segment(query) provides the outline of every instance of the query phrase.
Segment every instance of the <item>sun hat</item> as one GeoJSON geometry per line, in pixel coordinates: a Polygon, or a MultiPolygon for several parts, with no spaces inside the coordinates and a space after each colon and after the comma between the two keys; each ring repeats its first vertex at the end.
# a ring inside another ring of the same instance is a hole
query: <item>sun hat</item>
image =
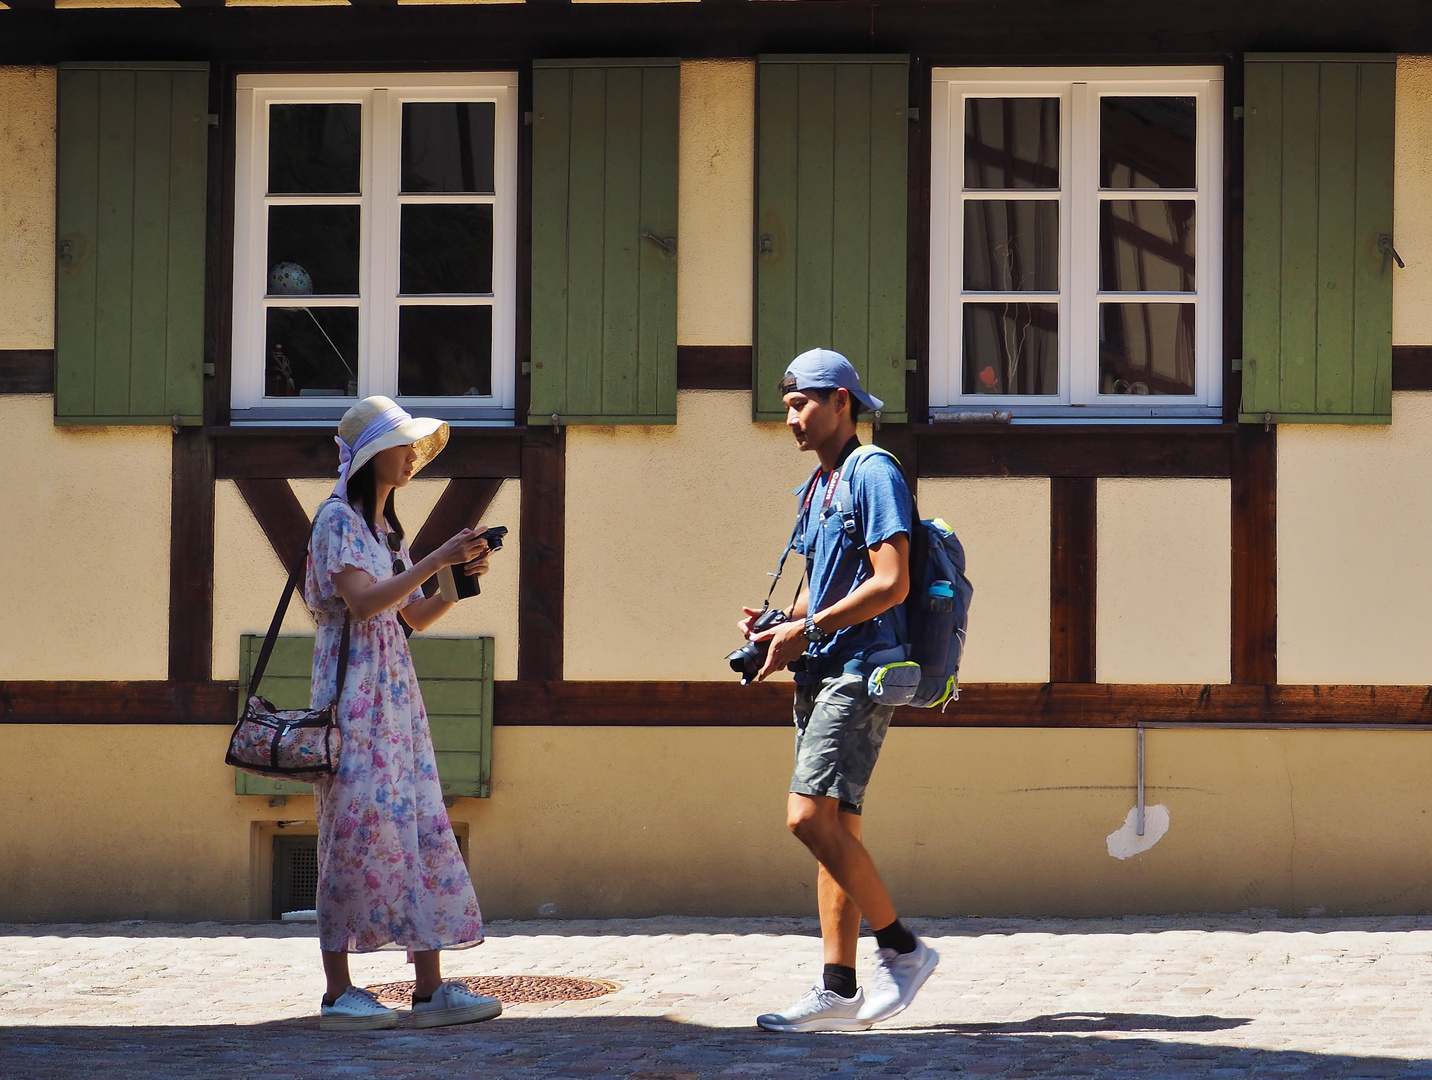
{"type": "Polygon", "coordinates": [[[844,388],[867,409],[878,411],[883,409],[883,401],[864,391],[857,372],[845,356],[830,349],[815,348],[798,355],[788,367],[781,381],[782,387],[792,382],[796,390],[844,388]]]}
{"type": "Polygon", "coordinates": [[[340,421],[335,439],[339,450],[339,479],[332,494],[346,500],[348,479],[380,451],[394,447],[412,445],[418,455],[412,473],[417,473],[441,451],[448,441],[449,425],[441,420],[413,417],[388,397],[376,395],[365,398],[347,410],[340,421]]]}

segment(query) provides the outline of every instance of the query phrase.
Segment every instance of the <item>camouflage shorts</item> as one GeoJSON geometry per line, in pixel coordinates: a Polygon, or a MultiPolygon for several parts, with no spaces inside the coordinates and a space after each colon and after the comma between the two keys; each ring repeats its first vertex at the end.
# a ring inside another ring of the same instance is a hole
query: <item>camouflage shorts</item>
{"type": "Polygon", "coordinates": [[[859,815],[865,792],[893,713],[893,707],[876,704],[867,696],[864,676],[843,673],[808,685],[797,685],[794,704],[794,718],[796,729],[795,766],[790,788],[791,793],[838,798],[841,811],[859,815]]]}

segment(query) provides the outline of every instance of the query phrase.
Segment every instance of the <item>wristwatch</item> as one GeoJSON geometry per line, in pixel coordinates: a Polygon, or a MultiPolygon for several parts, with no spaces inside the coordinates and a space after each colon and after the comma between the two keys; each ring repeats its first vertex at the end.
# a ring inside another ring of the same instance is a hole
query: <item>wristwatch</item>
{"type": "Polygon", "coordinates": [[[809,642],[820,643],[829,639],[832,635],[815,625],[813,614],[808,614],[804,619],[803,637],[809,642]]]}

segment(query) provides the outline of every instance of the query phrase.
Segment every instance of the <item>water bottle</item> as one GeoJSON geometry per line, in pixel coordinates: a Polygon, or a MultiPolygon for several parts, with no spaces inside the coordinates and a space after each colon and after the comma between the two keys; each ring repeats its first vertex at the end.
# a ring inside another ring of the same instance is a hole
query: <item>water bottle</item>
{"type": "Polygon", "coordinates": [[[914,643],[912,659],[920,665],[922,677],[940,677],[944,675],[954,623],[954,591],[952,583],[946,580],[937,580],[931,584],[922,600],[920,624],[914,643]]]}

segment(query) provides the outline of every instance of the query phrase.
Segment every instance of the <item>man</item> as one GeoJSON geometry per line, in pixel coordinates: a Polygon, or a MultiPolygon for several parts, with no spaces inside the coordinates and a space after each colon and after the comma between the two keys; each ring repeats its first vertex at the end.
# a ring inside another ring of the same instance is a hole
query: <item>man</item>
{"type": "MultiPolygon", "coordinates": [[[[786,1011],[757,1017],[760,1028],[781,1032],[859,1030],[895,1015],[908,1005],[938,963],[938,955],[901,924],[889,895],[861,838],[861,806],[893,709],[868,698],[869,657],[896,646],[903,631],[900,605],[908,593],[913,500],[898,466],[885,454],[866,454],[846,480],[854,508],[834,505],[845,462],[858,445],[855,423],[861,407],[877,411],[884,404],[862,390],[857,373],[844,355],[816,348],[795,358],[780,382],[789,426],[801,451],[814,451],[822,467],[812,483],[802,490],[802,516],[793,545],[807,560],[807,577],[786,621],[753,637],[770,643],[760,679],[805,655],[806,671],[798,672],[795,698],[796,762],[788,799],[787,825],[818,861],[818,902],[825,961],[823,980],[786,1011]],[[858,985],[854,964],[862,914],[877,939],[877,969],[868,995],[858,985]],[[843,527],[852,508],[856,525],[850,533],[843,527]]],[[[747,607],[741,629],[747,634],[758,610],[747,607]]]]}

